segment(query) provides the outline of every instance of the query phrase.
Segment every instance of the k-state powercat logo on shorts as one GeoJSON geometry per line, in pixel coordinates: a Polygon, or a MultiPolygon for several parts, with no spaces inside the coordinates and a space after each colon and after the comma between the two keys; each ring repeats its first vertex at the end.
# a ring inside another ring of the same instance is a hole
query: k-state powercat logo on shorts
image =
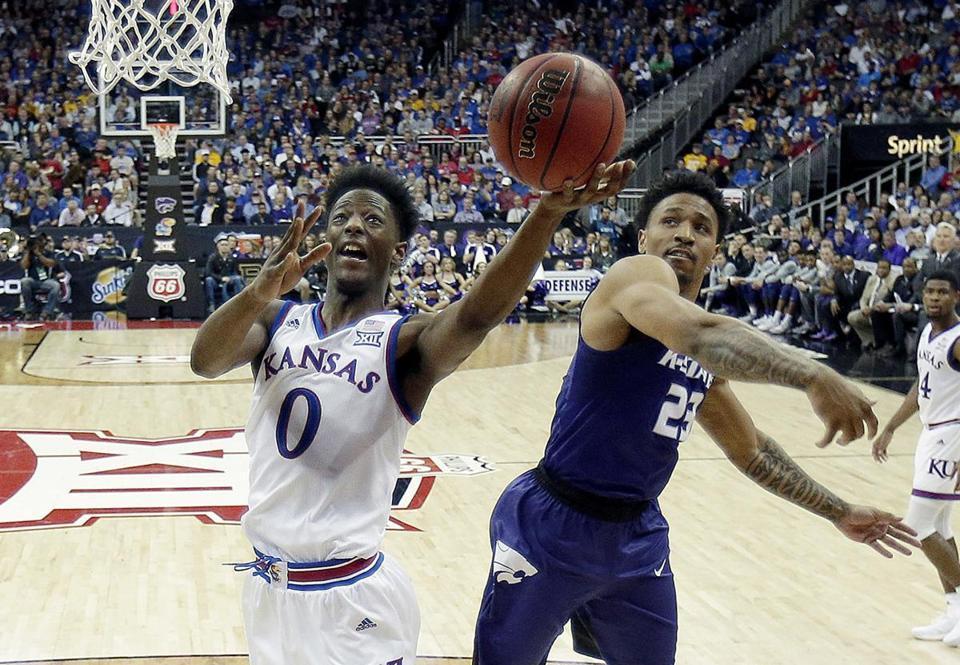
{"type": "MultiPolygon", "coordinates": [[[[116,436],[108,432],[22,431],[0,430],[0,532],[88,526],[105,517],[192,515],[206,524],[238,524],[247,507],[248,486],[248,451],[243,429],[197,430],[184,436],[162,439],[142,439],[116,436]]],[[[482,457],[461,454],[420,456],[404,452],[392,499],[393,511],[420,509],[439,475],[473,476],[494,470],[482,457]]],[[[401,531],[420,531],[392,515],[387,529],[401,531]]]]}

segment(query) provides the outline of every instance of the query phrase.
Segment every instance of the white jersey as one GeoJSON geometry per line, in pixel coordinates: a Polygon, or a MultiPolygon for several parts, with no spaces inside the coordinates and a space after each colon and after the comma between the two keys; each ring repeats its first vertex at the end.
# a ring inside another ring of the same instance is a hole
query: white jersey
{"type": "Polygon", "coordinates": [[[955,357],[955,347],[960,339],[960,323],[932,337],[932,324],[928,323],[920,335],[917,352],[918,379],[918,402],[920,419],[924,426],[928,428],[946,424],[960,423],[960,364],[955,357]]]}
{"type": "Polygon", "coordinates": [[[249,510],[242,520],[245,535],[260,552],[294,562],[312,562],[374,556],[379,550],[387,525],[404,439],[414,419],[400,398],[393,367],[396,338],[402,318],[395,314],[382,313],[367,317],[327,336],[318,305],[285,305],[271,327],[270,340],[256,375],[251,414],[245,430],[250,454],[249,510]]]}

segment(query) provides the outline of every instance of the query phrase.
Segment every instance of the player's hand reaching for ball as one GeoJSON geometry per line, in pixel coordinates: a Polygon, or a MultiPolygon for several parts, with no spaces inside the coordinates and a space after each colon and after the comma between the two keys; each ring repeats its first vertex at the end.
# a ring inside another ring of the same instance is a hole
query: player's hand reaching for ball
{"type": "Polygon", "coordinates": [[[634,160],[625,160],[608,165],[598,164],[589,182],[582,189],[574,189],[573,180],[566,180],[562,191],[544,193],[536,209],[543,208],[545,212],[550,212],[561,215],[595,203],[603,202],[609,197],[618,194],[626,185],[635,168],[634,160]]]}
{"type": "Polygon", "coordinates": [[[871,438],[875,436],[878,426],[878,420],[873,410],[873,404],[862,392],[859,388],[833,371],[823,368],[815,377],[807,388],[806,393],[816,414],[826,426],[825,436],[815,444],[821,448],[830,444],[840,433],[839,444],[846,445],[866,434],[871,438]]]}
{"type": "Polygon", "coordinates": [[[912,554],[908,546],[920,549],[921,544],[916,538],[917,532],[902,522],[901,518],[872,507],[854,505],[850,505],[845,514],[834,523],[842,533],[853,541],[866,544],[886,558],[892,558],[894,553],[889,550],[908,556],[912,554]]]}
{"type": "Polygon", "coordinates": [[[302,257],[298,252],[304,238],[322,215],[323,210],[320,205],[304,220],[305,209],[302,201],[297,207],[294,219],[283,237],[266,260],[260,272],[248,289],[257,300],[265,303],[277,298],[291,289],[298,283],[308,269],[328,255],[332,247],[330,243],[319,244],[302,257]]]}

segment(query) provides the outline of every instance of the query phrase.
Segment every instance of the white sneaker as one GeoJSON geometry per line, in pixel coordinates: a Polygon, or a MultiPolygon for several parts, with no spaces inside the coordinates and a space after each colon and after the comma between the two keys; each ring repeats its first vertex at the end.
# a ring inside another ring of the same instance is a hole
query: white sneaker
{"type": "MultiPolygon", "coordinates": [[[[913,637],[920,640],[935,641],[944,640],[951,632],[956,633],[958,624],[958,618],[951,616],[945,612],[937,617],[930,625],[915,627],[912,630],[913,637]]],[[[960,634],[957,634],[958,644],[960,646],[960,634]]]]}
{"type": "Polygon", "coordinates": [[[753,321],[753,325],[759,328],[760,326],[765,324],[771,320],[771,318],[768,314],[758,318],[753,321]]]}
{"type": "Polygon", "coordinates": [[[748,314],[738,317],[738,321],[739,320],[746,323],[751,323],[756,317],[756,315],[752,313],[748,313],[748,314]]]}
{"type": "Polygon", "coordinates": [[[772,334],[777,335],[782,335],[787,333],[791,330],[792,326],[792,322],[789,318],[785,318],[779,325],[773,327],[768,331],[772,334]]]}
{"type": "Polygon", "coordinates": [[[780,322],[773,318],[768,319],[768,320],[757,325],[759,331],[767,332],[780,323],[780,322]]]}
{"type": "Polygon", "coordinates": [[[941,639],[947,646],[955,647],[960,647],[960,622],[956,619],[951,619],[956,622],[956,623],[952,629],[941,639]]]}

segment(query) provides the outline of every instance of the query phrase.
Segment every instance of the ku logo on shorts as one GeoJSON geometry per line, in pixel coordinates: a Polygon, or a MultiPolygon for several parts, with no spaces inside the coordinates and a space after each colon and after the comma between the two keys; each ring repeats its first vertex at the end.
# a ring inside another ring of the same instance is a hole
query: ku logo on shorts
{"type": "Polygon", "coordinates": [[[518,584],[528,577],[535,575],[539,572],[525,557],[498,539],[495,547],[493,567],[493,575],[496,582],[505,582],[509,584],[518,584]]]}

